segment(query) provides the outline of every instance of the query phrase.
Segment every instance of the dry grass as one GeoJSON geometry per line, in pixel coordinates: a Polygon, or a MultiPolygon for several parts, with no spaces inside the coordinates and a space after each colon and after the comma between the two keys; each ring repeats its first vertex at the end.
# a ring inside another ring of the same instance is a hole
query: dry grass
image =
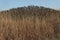
{"type": "Polygon", "coordinates": [[[30,15],[26,16],[26,15],[21,17],[19,20],[17,16],[16,19],[13,19],[10,14],[4,13],[0,13],[0,40],[60,40],[60,19],[58,15],[54,15],[54,14],[50,16],[45,15],[44,17],[42,16],[38,16],[34,15],[36,16],[32,15],[28,16],[30,15]]]}

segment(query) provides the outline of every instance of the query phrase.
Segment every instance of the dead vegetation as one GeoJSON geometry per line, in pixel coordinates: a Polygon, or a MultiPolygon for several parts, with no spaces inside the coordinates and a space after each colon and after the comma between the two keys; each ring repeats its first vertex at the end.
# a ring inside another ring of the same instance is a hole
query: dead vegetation
{"type": "Polygon", "coordinates": [[[27,7],[21,7],[16,9],[12,9],[7,11],[4,11],[0,12],[0,40],[60,40],[60,12],[56,10],[42,7],[34,6],[29,6],[27,7]]]}

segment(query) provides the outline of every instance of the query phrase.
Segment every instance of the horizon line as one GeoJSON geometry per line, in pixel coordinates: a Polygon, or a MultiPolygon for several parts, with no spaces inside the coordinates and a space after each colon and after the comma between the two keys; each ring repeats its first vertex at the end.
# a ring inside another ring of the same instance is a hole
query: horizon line
{"type": "Polygon", "coordinates": [[[12,9],[14,9],[22,7],[34,6],[42,7],[47,8],[53,9],[56,10],[60,10],[60,8],[53,8],[45,6],[33,5],[29,5],[27,6],[23,6],[13,7],[6,9],[1,9],[0,11],[6,11],[12,9]]]}

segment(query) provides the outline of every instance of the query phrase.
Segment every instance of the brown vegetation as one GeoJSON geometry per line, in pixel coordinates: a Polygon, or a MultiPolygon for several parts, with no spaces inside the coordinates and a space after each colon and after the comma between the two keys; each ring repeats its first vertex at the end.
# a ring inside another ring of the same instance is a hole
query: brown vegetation
{"type": "Polygon", "coordinates": [[[26,7],[22,7],[18,8],[5,11],[0,12],[0,40],[60,40],[60,11],[59,11],[52,9],[42,7],[34,6],[30,6],[26,7]]]}

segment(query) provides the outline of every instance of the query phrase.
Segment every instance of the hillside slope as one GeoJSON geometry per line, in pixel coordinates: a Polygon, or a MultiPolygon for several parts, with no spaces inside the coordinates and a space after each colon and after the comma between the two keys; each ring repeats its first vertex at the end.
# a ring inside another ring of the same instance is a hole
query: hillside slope
{"type": "Polygon", "coordinates": [[[14,8],[9,10],[3,11],[0,12],[0,40],[60,40],[60,11],[55,10],[50,8],[41,7],[35,6],[27,6],[29,7],[24,7],[14,8]]]}

